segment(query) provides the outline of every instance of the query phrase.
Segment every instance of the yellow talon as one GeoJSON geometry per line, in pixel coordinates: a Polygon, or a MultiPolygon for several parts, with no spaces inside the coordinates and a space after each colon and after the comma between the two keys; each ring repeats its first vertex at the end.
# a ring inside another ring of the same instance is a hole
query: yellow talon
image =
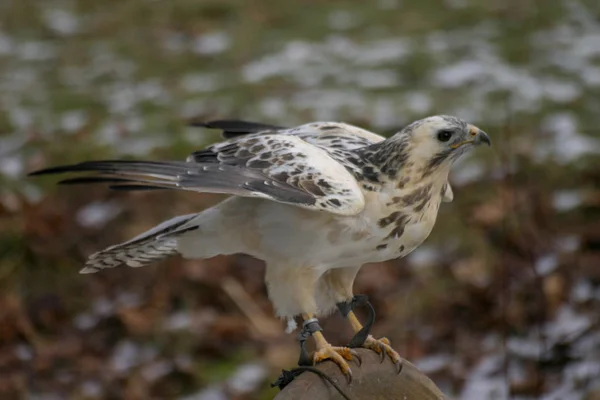
{"type": "Polygon", "coordinates": [[[317,345],[317,349],[313,355],[313,361],[315,364],[326,360],[330,360],[337,364],[342,372],[346,377],[349,384],[352,380],[352,371],[347,361],[351,361],[356,359],[360,366],[362,361],[359,355],[353,350],[347,347],[335,347],[330,345],[324,338],[321,332],[316,332],[313,336],[317,345]]]}
{"type": "Polygon", "coordinates": [[[376,339],[369,335],[362,346],[362,347],[373,350],[378,354],[382,354],[382,363],[386,353],[393,363],[399,367],[398,374],[401,370],[401,359],[399,355],[391,346],[390,340],[386,338],[376,339]]]}

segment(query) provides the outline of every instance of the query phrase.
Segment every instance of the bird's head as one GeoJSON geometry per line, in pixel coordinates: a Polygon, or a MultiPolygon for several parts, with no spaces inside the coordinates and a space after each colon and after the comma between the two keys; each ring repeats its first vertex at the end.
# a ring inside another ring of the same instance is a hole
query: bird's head
{"type": "Polygon", "coordinates": [[[398,151],[404,152],[406,157],[405,164],[410,164],[422,171],[423,175],[430,175],[441,167],[447,170],[454,161],[474,147],[484,143],[490,146],[492,141],[485,132],[474,126],[456,117],[440,115],[425,118],[414,122],[395,135],[391,139],[399,144],[398,151]]]}

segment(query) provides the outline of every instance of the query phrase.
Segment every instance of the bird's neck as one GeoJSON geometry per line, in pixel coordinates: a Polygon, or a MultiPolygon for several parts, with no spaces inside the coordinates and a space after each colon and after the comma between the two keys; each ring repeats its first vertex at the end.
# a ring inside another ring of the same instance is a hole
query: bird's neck
{"type": "Polygon", "coordinates": [[[432,160],[429,154],[421,154],[413,149],[411,150],[410,137],[392,137],[359,150],[363,159],[379,170],[382,176],[381,178],[384,185],[391,184],[401,187],[403,181],[410,181],[413,186],[419,182],[426,184],[434,184],[438,183],[441,185],[447,181],[451,164],[451,160],[446,158],[445,155],[440,155],[440,159],[432,160]]]}
{"type": "Polygon", "coordinates": [[[409,149],[409,137],[404,138],[389,138],[385,140],[357,150],[365,161],[375,167],[383,174],[386,179],[391,180],[395,179],[399,172],[404,168],[411,157],[409,149]]]}

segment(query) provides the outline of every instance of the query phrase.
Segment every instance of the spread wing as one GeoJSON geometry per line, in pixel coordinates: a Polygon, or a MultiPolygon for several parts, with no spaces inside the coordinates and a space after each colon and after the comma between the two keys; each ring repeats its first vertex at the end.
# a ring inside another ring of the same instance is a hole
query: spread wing
{"type": "Polygon", "coordinates": [[[355,215],[363,209],[365,200],[361,190],[353,175],[339,162],[331,157],[326,151],[295,136],[274,133],[247,135],[216,144],[204,150],[196,152],[189,156],[187,161],[137,161],[109,160],[84,162],[79,164],[55,167],[31,173],[35,175],[75,172],[94,173],[83,177],[67,179],[59,182],[65,184],[90,183],[110,183],[114,189],[151,189],[164,188],[228,194],[247,197],[260,197],[309,209],[325,211],[342,215],[355,215]]]}

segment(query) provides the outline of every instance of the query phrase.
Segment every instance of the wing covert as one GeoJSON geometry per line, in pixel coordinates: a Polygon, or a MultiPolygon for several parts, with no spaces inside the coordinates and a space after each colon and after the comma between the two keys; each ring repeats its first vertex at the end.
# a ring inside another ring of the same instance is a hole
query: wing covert
{"type": "MultiPolygon", "coordinates": [[[[191,163],[224,165],[257,170],[276,182],[288,185],[312,196],[316,201],[311,205],[297,204],[306,208],[322,210],[341,215],[355,215],[364,208],[364,196],[353,175],[341,164],[330,156],[326,151],[295,136],[279,134],[262,134],[242,136],[230,141],[214,144],[206,149],[192,153],[186,160],[191,163]]],[[[261,183],[256,184],[254,190],[261,191],[261,183]]]]}

